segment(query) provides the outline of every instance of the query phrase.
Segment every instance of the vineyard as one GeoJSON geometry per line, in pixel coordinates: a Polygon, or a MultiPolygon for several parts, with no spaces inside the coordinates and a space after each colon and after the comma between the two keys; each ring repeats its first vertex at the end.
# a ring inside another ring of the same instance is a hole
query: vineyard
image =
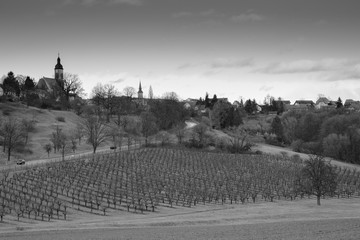
{"type": "MultiPolygon", "coordinates": [[[[255,155],[235,155],[160,148],[147,148],[132,151],[108,153],[91,157],[53,163],[10,174],[11,177],[4,175],[0,183],[0,212],[1,222],[4,218],[15,219],[25,218],[43,221],[50,221],[54,219],[65,220],[71,218],[71,214],[78,211],[94,214],[108,215],[116,211],[127,211],[135,213],[149,213],[161,210],[161,207],[195,207],[199,204],[249,204],[263,201],[294,200],[312,197],[300,188],[298,175],[302,166],[302,161],[298,159],[290,159],[279,156],[255,155]]],[[[325,197],[360,197],[360,172],[344,168],[336,167],[338,187],[335,195],[325,197]]]]}

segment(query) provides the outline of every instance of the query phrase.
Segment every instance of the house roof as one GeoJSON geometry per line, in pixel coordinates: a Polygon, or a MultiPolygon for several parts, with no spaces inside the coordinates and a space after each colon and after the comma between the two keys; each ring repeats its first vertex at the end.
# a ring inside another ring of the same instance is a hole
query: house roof
{"type": "Polygon", "coordinates": [[[321,103],[329,104],[331,102],[325,97],[321,97],[316,101],[316,105],[319,105],[317,104],[321,103]]]}
{"type": "Polygon", "coordinates": [[[298,100],[293,104],[297,105],[295,104],[304,105],[311,105],[315,103],[311,100],[298,100]]]}
{"type": "Polygon", "coordinates": [[[291,104],[290,100],[274,100],[274,102],[279,103],[277,102],[281,102],[286,105],[290,105],[291,104]]]}
{"type": "Polygon", "coordinates": [[[359,102],[360,101],[355,101],[352,99],[346,99],[345,103],[344,101],[344,106],[349,106],[355,103],[359,102]]]}

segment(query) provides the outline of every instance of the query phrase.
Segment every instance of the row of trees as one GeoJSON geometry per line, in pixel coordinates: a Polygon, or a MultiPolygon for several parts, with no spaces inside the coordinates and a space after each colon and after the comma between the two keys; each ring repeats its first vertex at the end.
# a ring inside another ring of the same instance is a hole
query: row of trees
{"type": "Polygon", "coordinates": [[[340,108],[332,111],[287,112],[280,117],[280,116],[275,117],[272,123],[272,133],[276,135],[277,142],[289,145],[296,151],[309,152],[321,154],[351,163],[360,163],[360,113],[347,113],[340,108]]]}
{"type": "Polygon", "coordinates": [[[2,144],[4,154],[7,153],[7,160],[10,161],[12,152],[16,149],[23,149],[28,142],[29,138],[29,132],[33,131],[35,127],[35,122],[31,120],[25,120],[27,119],[20,120],[12,117],[8,117],[0,120],[0,140],[2,144]]]}

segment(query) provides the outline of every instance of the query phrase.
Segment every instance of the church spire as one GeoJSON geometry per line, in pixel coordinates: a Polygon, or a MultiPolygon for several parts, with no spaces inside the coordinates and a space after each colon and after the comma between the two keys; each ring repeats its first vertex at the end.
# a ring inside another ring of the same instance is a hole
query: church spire
{"type": "Polygon", "coordinates": [[[141,80],[139,83],[138,97],[140,99],[144,98],[143,97],[143,93],[141,84],[141,80]]]}

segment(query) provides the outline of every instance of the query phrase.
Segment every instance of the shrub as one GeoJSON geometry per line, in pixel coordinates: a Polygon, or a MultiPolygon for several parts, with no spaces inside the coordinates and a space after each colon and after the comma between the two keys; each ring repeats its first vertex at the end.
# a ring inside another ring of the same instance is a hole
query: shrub
{"type": "Polygon", "coordinates": [[[321,154],[322,152],[322,147],[321,143],[317,142],[306,142],[302,144],[302,152],[310,154],[321,154]]]}
{"type": "Polygon", "coordinates": [[[60,122],[65,122],[65,118],[61,116],[57,116],[59,117],[56,117],[56,120],[60,122]]]}
{"type": "Polygon", "coordinates": [[[276,134],[272,133],[271,134],[265,133],[264,136],[265,142],[268,144],[276,146],[281,146],[281,147],[283,146],[282,142],[279,141],[279,139],[276,134]]]}
{"type": "Polygon", "coordinates": [[[302,150],[302,146],[304,142],[301,140],[297,140],[293,142],[292,141],[291,148],[292,150],[296,152],[301,152],[302,150]]]}
{"type": "Polygon", "coordinates": [[[3,115],[6,116],[10,116],[11,111],[9,110],[11,109],[4,109],[3,111],[3,115]]]}

